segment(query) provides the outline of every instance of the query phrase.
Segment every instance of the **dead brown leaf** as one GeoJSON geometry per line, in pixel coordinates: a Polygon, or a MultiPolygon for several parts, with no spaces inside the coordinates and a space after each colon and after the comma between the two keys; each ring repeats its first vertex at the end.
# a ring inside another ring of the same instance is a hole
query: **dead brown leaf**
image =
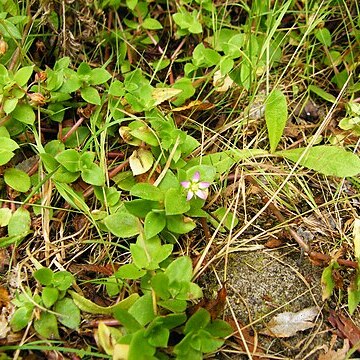
{"type": "Polygon", "coordinates": [[[195,313],[199,308],[205,308],[210,314],[212,320],[216,319],[223,313],[226,302],[227,293],[226,288],[224,285],[218,292],[216,299],[212,299],[204,298],[197,304],[188,311],[190,315],[195,313]]]}
{"type": "Polygon", "coordinates": [[[335,343],[337,337],[336,335],[332,337],[330,344],[330,348],[325,353],[321,353],[318,358],[318,360],[344,360],[346,359],[346,355],[350,348],[349,342],[348,338],[344,340],[344,343],[342,348],[337,350],[332,350],[333,347],[335,343]]]}
{"type": "Polygon", "coordinates": [[[337,333],[341,338],[349,340],[351,346],[353,347],[358,344],[358,349],[360,348],[359,344],[360,342],[360,331],[359,327],[355,325],[353,321],[339,313],[335,313],[335,311],[331,310],[328,320],[331,324],[333,326],[338,330],[337,333]]]}
{"type": "Polygon", "coordinates": [[[281,240],[274,238],[272,238],[270,239],[263,245],[267,248],[271,249],[279,247],[284,244],[283,243],[281,240]]]}

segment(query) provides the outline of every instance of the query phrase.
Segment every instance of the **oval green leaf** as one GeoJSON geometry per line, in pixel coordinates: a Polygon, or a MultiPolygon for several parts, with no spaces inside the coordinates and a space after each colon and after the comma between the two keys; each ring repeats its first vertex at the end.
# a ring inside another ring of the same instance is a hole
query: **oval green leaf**
{"type": "Polygon", "coordinates": [[[4,180],[6,184],[15,190],[21,192],[26,192],[30,189],[31,183],[31,181],[29,175],[25,172],[21,170],[14,168],[10,168],[5,170],[4,175],[4,180]]]}
{"type": "Polygon", "coordinates": [[[138,219],[134,215],[127,213],[121,212],[123,213],[116,213],[108,216],[104,219],[104,223],[110,232],[116,236],[124,238],[132,237],[140,233],[140,224],[138,219]]]}

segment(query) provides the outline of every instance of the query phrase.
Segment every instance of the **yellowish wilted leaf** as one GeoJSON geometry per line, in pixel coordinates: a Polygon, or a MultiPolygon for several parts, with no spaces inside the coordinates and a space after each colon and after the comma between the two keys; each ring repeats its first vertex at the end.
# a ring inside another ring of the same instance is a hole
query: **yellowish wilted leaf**
{"type": "Polygon", "coordinates": [[[212,103],[208,102],[203,102],[199,100],[194,100],[193,102],[192,100],[189,104],[179,107],[175,108],[170,111],[175,112],[180,112],[188,110],[197,111],[201,111],[208,110],[214,108],[214,106],[212,103]]]}
{"type": "Polygon", "coordinates": [[[127,344],[116,344],[114,348],[113,356],[113,360],[127,360],[128,358],[129,349],[129,345],[127,344]]]}
{"type": "Polygon", "coordinates": [[[129,164],[134,176],[142,174],[147,172],[152,167],[154,159],[152,154],[149,150],[139,149],[133,152],[129,159],[129,164]]]}
{"type": "Polygon", "coordinates": [[[181,89],[169,88],[155,88],[152,93],[152,96],[155,101],[155,103],[154,105],[156,106],[167,100],[168,100],[176,96],[182,92],[182,90],[181,89]]]}
{"type": "Polygon", "coordinates": [[[316,326],[312,321],[318,314],[318,309],[315,307],[309,307],[295,313],[291,312],[286,312],[279,314],[270,320],[271,321],[267,324],[267,328],[260,333],[279,338],[284,338],[293,336],[299,331],[303,331],[316,326]]]}
{"type": "Polygon", "coordinates": [[[233,80],[227,75],[224,76],[222,75],[220,70],[219,70],[215,72],[213,79],[213,84],[216,92],[225,92],[229,90],[232,86],[233,84],[233,80]]]}
{"type": "Polygon", "coordinates": [[[359,259],[360,257],[360,219],[355,219],[354,224],[353,232],[354,250],[356,258],[359,259]]]}

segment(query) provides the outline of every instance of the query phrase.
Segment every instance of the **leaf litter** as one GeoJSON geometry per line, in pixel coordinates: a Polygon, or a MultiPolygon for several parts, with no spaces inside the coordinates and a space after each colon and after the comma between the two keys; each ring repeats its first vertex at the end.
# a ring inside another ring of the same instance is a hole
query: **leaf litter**
{"type": "Polygon", "coordinates": [[[266,326],[265,330],[261,331],[261,333],[267,335],[280,338],[285,338],[294,336],[297,332],[306,330],[314,327],[316,325],[313,321],[319,313],[319,310],[315,307],[309,307],[295,313],[293,312],[284,312],[279,314],[272,318],[266,326]]]}

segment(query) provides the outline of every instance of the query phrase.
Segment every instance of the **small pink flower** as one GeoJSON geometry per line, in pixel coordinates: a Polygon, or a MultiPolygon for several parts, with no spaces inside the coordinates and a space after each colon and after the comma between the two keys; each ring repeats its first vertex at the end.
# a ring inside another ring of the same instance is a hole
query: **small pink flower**
{"type": "Polygon", "coordinates": [[[203,200],[207,200],[206,199],[208,195],[208,188],[211,184],[208,182],[200,182],[200,174],[197,170],[194,175],[191,181],[185,181],[181,182],[181,184],[184,188],[188,190],[187,195],[187,201],[191,200],[192,199],[194,195],[198,197],[203,200]]]}

